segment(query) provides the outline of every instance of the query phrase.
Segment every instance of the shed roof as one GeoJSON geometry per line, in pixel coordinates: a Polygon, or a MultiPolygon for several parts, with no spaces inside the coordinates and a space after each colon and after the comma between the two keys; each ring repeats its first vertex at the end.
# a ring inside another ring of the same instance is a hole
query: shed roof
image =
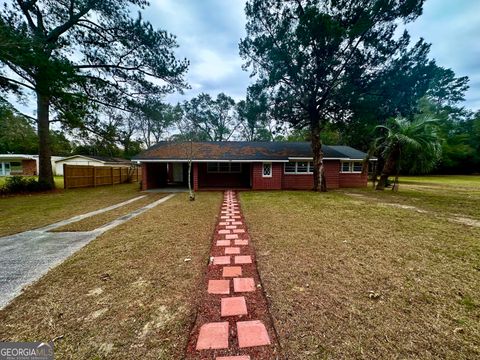
{"type": "MultiPolygon", "coordinates": [[[[242,142],[236,141],[214,142],[164,142],[158,143],[134,158],[133,160],[142,161],[185,161],[191,159],[196,161],[287,161],[290,159],[310,159],[313,155],[310,143],[306,142],[242,142]]],[[[363,152],[347,146],[328,146],[324,145],[322,148],[326,159],[346,159],[363,160],[367,154],[363,152]]]]}

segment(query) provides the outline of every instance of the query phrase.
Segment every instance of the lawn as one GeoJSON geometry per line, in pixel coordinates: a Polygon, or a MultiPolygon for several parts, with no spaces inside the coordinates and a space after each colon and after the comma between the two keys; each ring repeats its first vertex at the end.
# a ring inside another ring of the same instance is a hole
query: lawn
{"type": "Polygon", "coordinates": [[[0,312],[0,341],[48,340],[60,337],[55,343],[55,358],[82,359],[179,359],[183,357],[190,330],[195,318],[195,294],[201,283],[208,257],[211,239],[221,199],[220,193],[198,193],[195,202],[189,202],[187,194],[178,194],[168,201],[99,237],[59,266],[53,269],[38,282],[27,289],[6,308],[0,312]]]}
{"type": "MultiPolygon", "coordinates": [[[[257,260],[264,287],[271,304],[271,311],[286,358],[300,359],[343,358],[349,359],[394,358],[436,359],[441,358],[464,359],[480,358],[480,240],[480,228],[447,221],[455,196],[467,209],[455,208],[454,210],[472,216],[479,213],[480,202],[469,199],[467,193],[453,185],[432,178],[422,183],[431,183],[427,196],[419,192],[405,194],[406,183],[397,195],[387,191],[379,196],[382,202],[370,198],[366,189],[360,197],[350,196],[351,190],[342,190],[321,194],[306,192],[246,192],[241,194],[242,205],[257,254],[257,260]],[[414,209],[385,206],[386,201],[402,197],[402,204],[414,207],[423,206],[437,214],[419,212],[414,209]],[[422,196],[433,198],[429,203],[422,196]],[[437,216],[443,210],[445,217],[437,216]]],[[[476,194],[475,181],[468,180],[466,185],[476,194]]]]}
{"type": "Polygon", "coordinates": [[[134,197],[141,195],[138,183],[132,184],[125,184],[92,188],[61,190],[49,193],[0,197],[0,236],[7,235],[39,227],[77,215],[115,204],[134,197]]]}

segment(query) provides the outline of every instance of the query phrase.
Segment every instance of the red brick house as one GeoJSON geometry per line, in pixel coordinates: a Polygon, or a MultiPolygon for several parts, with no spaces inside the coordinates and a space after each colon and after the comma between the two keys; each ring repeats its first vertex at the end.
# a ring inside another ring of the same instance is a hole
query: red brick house
{"type": "MultiPolygon", "coordinates": [[[[133,159],[141,164],[143,177],[142,186],[143,190],[173,186],[186,186],[188,177],[188,161],[192,160],[192,183],[196,191],[220,188],[230,188],[260,190],[299,189],[309,189],[313,188],[312,163],[312,154],[310,143],[303,142],[160,142],[133,159]]],[[[362,187],[367,185],[367,175],[362,174],[362,164],[367,154],[347,146],[323,146],[327,186],[329,189],[344,187],[362,187]]]]}

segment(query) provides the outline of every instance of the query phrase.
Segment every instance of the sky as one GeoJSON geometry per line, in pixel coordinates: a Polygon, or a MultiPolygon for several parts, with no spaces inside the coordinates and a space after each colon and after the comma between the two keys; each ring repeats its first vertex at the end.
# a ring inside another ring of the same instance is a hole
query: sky
{"type": "MultiPolygon", "coordinates": [[[[249,73],[242,70],[241,66],[243,62],[239,55],[238,46],[239,40],[245,36],[245,29],[244,0],[151,0],[151,6],[144,12],[144,17],[157,27],[167,30],[176,35],[180,46],[177,52],[179,57],[189,59],[191,63],[187,78],[192,88],[183,95],[173,94],[166,99],[173,103],[189,99],[204,91],[214,96],[223,91],[238,101],[245,97],[247,87],[250,82],[249,73]]],[[[428,42],[432,43],[431,54],[439,66],[452,68],[458,76],[469,76],[471,88],[466,95],[465,107],[480,111],[480,0],[427,0],[424,7],[424,13],[415,23],[406,25],[414,41],[422,37],[428,42]]]]}

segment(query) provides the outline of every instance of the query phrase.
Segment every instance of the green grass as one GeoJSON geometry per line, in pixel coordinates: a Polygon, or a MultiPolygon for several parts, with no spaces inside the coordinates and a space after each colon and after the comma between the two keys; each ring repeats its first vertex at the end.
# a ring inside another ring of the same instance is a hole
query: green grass
{"type": "Polygon", "coordinates": [[[77,215],[115,204],[140,195],[138,183],[93,188],[73,189],[65,190],[61,189],[53,192],[27,195],[18,195],[14,196],[0,197],[0,236],[11,234],[39,227],[77,215]]]}
{"type": "MultiPolygon", "coordinates": [[[[467,359],[480,358],[480,228],[448,221],[455,199],[461,204],[454,211],[472,215],[479,213],[480,202],[472,199],[462,190],[457,191],[457,182],[442,178],[438,181],[431,177],[411,184],[415,188],[405,192],[407,184],[401,185],[398,195],[387,191],[379,195],[359,190],[361,197],[351,196],[352,190],[348,189],[319,194],[308,192],[246,192],[241,194],[241,201],[252,240],[257,252],[257,261],[265,290],[271,303],[271,311],[286,358],[305,359],[340,358],[351,359],[384,358],[434,359],[444,358],[467,359]],[[395,197],[400,204],[435,210],[436,214],[418,212],[411,208],[384,206],[395,197]],[[420,182],[435,184],[425,194],[420,182]]],[[[477,179],[466,179],[474,189],[477,179]]]]}

